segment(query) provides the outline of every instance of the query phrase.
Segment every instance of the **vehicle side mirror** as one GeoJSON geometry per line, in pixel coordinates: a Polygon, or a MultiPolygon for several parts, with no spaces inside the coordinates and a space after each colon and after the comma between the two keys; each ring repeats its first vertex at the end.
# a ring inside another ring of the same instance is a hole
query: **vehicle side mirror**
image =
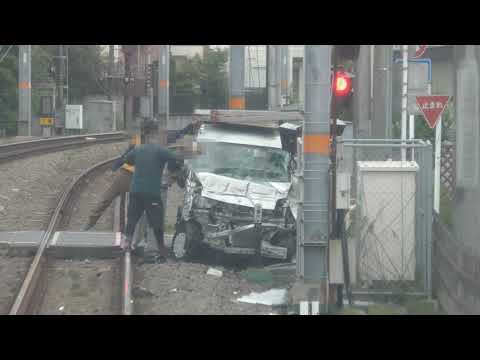
{"type": "Polygon", "coordinates": [[[301,134],[302,129],[301,125],[297,125],[289,123],[283,123],[279,128],[282,145],[282,149],[287,152],[291,154],[295,155],[297,151],[297,139],[301,134]]]}

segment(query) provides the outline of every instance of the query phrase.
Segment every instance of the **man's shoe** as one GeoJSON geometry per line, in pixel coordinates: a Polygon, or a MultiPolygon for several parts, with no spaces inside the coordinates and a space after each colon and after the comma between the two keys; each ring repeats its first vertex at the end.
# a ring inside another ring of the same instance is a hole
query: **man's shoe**
{"type": "Polygon", "coordinates": [[[124,251],[131,250],[132,250],[132,238],[125,235],[122,235],[121,239],[121,243],[120,246],[124,251]]]}

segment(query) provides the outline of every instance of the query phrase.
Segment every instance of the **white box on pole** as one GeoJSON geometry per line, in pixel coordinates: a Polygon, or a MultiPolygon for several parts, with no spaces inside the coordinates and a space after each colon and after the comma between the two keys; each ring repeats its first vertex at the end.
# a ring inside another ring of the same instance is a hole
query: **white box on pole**
{"type": "Polygon", "coordinates": [[[84,128],[83,117],[83,105],[66,105],[66,119],[65,128],[68,129],[82,129],[84,128]]]}

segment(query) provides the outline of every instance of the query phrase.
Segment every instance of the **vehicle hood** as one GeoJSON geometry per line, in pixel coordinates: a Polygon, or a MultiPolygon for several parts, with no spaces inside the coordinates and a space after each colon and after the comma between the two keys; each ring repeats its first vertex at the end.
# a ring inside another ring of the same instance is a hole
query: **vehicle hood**
{"type": "Polygon", "coordinates": [[[195,174],[202,185],[202,196],[210,199],[235,205],[251,207],[253,208],[256,203],[260,203],[265,210],[274,210],[277,201],[287,197],[290,183],[266,182],[254,182],[236,179],[229,177],[203,172],[195,174]]]}

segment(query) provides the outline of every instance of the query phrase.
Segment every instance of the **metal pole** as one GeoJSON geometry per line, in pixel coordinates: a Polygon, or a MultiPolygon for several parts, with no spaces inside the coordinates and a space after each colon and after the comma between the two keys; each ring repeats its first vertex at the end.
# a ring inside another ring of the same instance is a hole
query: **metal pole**
{"type": "MultiPolygon", "coordinates": [[[[328,260],[329,222],[329,209],[330,181],[329,177],[330,157],[330,134],[331,62],[331,46],[319,45],[306,45],[305,50],[305,117],[303,133],[304,185],[304,202],[299,214],[300,219],[303,219],[303,238],[301,238],[299,257],[302,261],[297,261],[297,271],[303,278],[305,283],[315,283],[319,288],[316,298],[311,300],[320,301],[325,305],[324,310],[326,312],[328,301],[328,260]]],[[[314,296],[307,293],[306,297],[314,296]]]]}
{"type": "Polygon", "coordinates": [[[280,101],[281,107],[288,105],[288,94],[289,80],[288,82],[289,76],[289,47],[290,46],[286,45],[279,46],[280,58],[280,72],[280,101]]]}
{"type": "Polygon", "coordinates": [[[158,108],[159,132],[160,140],[163,145],[167,145],[167,135],[166,131],[168,127],[169,117],[169,89],[170,57],[170,45],[159,45],[159,55],[158,78],[158,103],[157,110],[158,108]]]}
{"type": "Polygon", "coordinates": [[[269,110],[276,110],[279,106],[278,98],[277,94],[278,88],[278,71],[277,73],[276,68],[278,53],[278,47],[273,45],[268,45],[267,71],[268,73],[268,106],[269,110]]]}
{"type": "MultiPolygon", "coordinates": [[[[402,106],[401,129],[401,137],[402,141],[406,140],[407,124],[407,111],[408,89],[408,45],[402,45],[402,106]]],[[[406,149],[402,147],[401,152],[401,160],[404,161],[406,160],[406,149]]]]}
{"type": "Polygon", "coordinates": [[[434,209],[439,215],[440,211],[440,181],[441,159],[441,148],[442,126],[442,115],[440,115],[435,131],[435,154],[434,177],[434,209]]]}
{"type": "Polygon", "coordinates": [[[116,45],[109,45],[109,57],[108,80],[109,87],[108,98],[109,101],[112,101],[113,87],[113,82],[114,62],[114,46],[116,45]]]}
{"type": "Polygon", "coordinates": [[[374,67],[373,90],[373,115],[371,131],[373,138],[383,138],[388,139],[392,137],[391,133],[392,125],[392,77],[393,55],[393,49],[391,45],[376,45],[374,51],[374,67]]]}
{"type": "Polygon", "coordinates": [[[371,83],[370,85],[371,78],[370,65],[371,67],[370,54],[371,45],[361,45],[356,65],[356,77],[353,79],[354,81],[355,96],[353,97],[354,117],[354,137],[365,139],[371,136],[370,126],[371,120],[371,83]]]}
{"type": "Polygon", "coordinates": [[[18,135],[23,136],[31,136],[31,63],[31,45],[19,45],[19,55],[18,78],[18,96],[19,103],[18,126],[18,135]]]}
{"type": "Polygon", "coordinates": [[[245,45],[230,45],[230,93],[229,108],[232,109],[241,110],[245,109],[244,79],[245,75],[245,45]]]}
{"type": "MultiPolygon", "coordinates": [[[[154,118],[154,99],[153,86],[153,82],[149,88],[148,86],[147,96],[148,94],[149,102],[149,118],[152,119],[154,118]]],[[[147,55],[147,65],[151,65],[152,64],[150,51],[147,55]]],[[[153,72],[151,75],[153,81],[154,76],[153,72]]]]}

